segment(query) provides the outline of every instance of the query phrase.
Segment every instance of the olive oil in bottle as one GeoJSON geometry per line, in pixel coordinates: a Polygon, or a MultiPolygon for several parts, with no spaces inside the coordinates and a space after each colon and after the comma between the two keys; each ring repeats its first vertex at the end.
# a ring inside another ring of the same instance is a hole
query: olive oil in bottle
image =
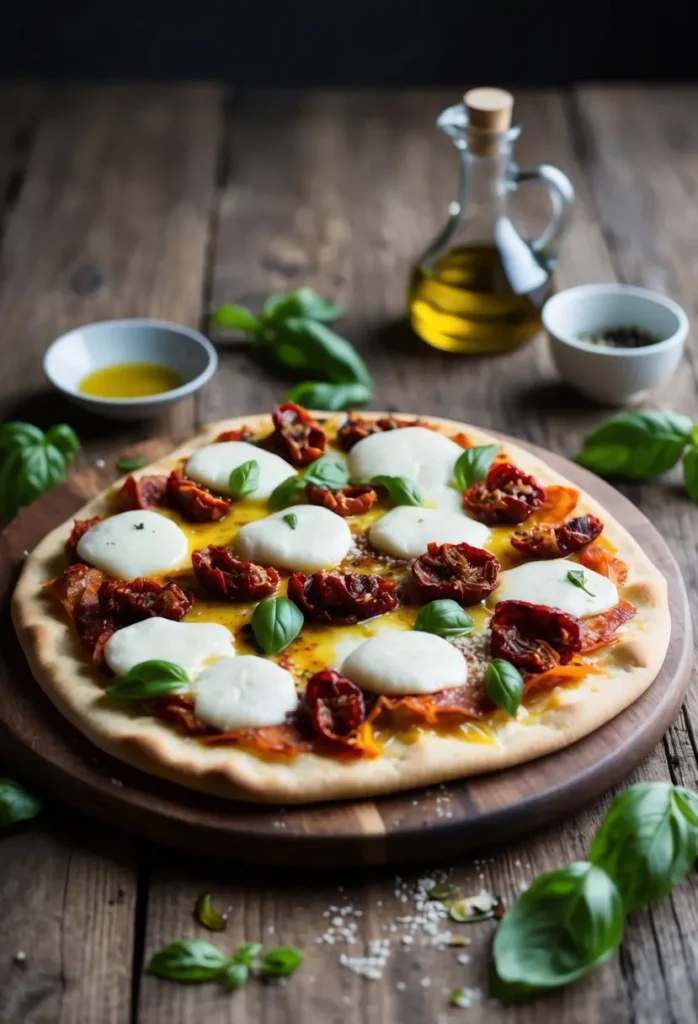
{"type": "Polygon", "coordinates": [[[562,172],[546,165],[523,173],[512,162],[512,145],[520,130],[510,125],[513,96],[498,89],[475,89],[466,94],[465,103],[444,111],[436,124],[452,138],[462,157],[458,200],[450,204],[448,223],[412,269],[408,289],[409,316],[413,329],[429,345],[453,353],[480,353],[514,349],[530,339],[541,327],[540,309],[552,291],[552,266],[556,246],[566,226],[573,199],[572,187],[562,172]],[[508,200],[512,191],[525,181],[539,181],[553,194],[553,217],[542,237],[532,243],[521,237],[508,213],[508,200]]]}

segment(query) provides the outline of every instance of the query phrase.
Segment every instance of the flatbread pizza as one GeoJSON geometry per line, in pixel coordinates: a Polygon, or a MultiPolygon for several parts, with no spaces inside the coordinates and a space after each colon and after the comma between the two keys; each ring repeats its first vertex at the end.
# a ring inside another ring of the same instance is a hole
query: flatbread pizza
{"type": "Polygon", "coordinates": [[[655,678],[667,652],[670,624],[665,580],[632,536],[600,505],[533,455],[469,425],[432,417],[311,413],[287,402],[271,413],[215,423],[164,458],[125,477],[52,532],[28,556],[12,600],[15,626],[35,678],[61,712],[98,746],[131,765],[184,786],[235,799],[285,803],[369,797],[512,766],[564,748],[603,725],[638,698],[655,678]]]}

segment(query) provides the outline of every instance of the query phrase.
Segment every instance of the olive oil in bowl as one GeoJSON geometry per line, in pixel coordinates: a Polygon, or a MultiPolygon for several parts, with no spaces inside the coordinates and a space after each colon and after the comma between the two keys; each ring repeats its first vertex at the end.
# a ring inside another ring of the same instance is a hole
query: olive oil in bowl
{"type": "Polygon", "coordinates": [[[156,363],[140,362],[132,362],[103,367],[88,374],[80,381],[78,389],[82,394],[109,399],[129,399],[147,397],[171,391],[181,386],[182,380],[179,374],[170,367],[156,363]]]}

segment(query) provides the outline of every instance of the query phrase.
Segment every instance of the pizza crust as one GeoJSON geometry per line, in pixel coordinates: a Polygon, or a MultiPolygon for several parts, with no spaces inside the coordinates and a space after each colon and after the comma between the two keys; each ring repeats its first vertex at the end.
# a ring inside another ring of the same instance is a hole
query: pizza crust
{"type": "MultiPolygon", "coordinates": [[[[182,735],[153,717],[131,714],[106,699],[82,646],[43,584],[63,570],[63,548],[72,526],[73,517],[47,535],[26,560],[12,600],[13,621],[34,677],[64,716],[104,751],[146,772],[191,788],[224,797],[256,802],[299,803],[376,796],[510,767],[560,750],[599,728],[635,701],[648,688],[660,670],[668,647],[671,628],[665,579],[630,534],[600,504],[580,490],[578,510],[598,515],[604,523],[604,533],[630,568],[628,580],[621,593],[637,607],[637,616],[624,627],[624,638],[604,654],[612,672],[586,677],[577,687],[561,689],[553,705],[528,725],[525,718],[506,721],[497,730],[495,743],[477,743],[425,731],[411,744],[392,737],[380,759],[345,761],[306,752],[289,761],[267,760],[235,747],[206,747],[196,740],[182,735]]],[[[167,456],[136,472],[136,476],[167,470],[221,433],[246,424],[254,428],[269,425],[269,415],[240,417],[215,423],[167,456]]],[[[541,459],[507,441],[505,449],[517,465],[546,484],[577,486],[551,470],[541,459]]],[[[475,427],[429,416],[429,421],[449,435],[464,430],[475,444],[494,444],[498,440],[475,427]]],[[[77,519],[108,513],[111,487],[74,514],[77,519]]],[[[378,419],[383,413],[369,413],[365,416],[378,419]]]]}

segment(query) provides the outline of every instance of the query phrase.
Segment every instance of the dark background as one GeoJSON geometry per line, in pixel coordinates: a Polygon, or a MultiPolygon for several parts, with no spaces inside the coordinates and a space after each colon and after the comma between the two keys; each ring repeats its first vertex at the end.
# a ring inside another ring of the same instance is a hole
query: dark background
{"type": "Polygon", "coordinates": [[[35,0],[0,0],[0,75],[5,77],[223,79],[241,85],[330,85],[358,86],[445,85],[464,86],[481,82],[555,84],[587,79],[670,80],[697,78],[695,0],[526,0],[324,0],[170,0],[56,0],[40,4],[35,0]]]}

